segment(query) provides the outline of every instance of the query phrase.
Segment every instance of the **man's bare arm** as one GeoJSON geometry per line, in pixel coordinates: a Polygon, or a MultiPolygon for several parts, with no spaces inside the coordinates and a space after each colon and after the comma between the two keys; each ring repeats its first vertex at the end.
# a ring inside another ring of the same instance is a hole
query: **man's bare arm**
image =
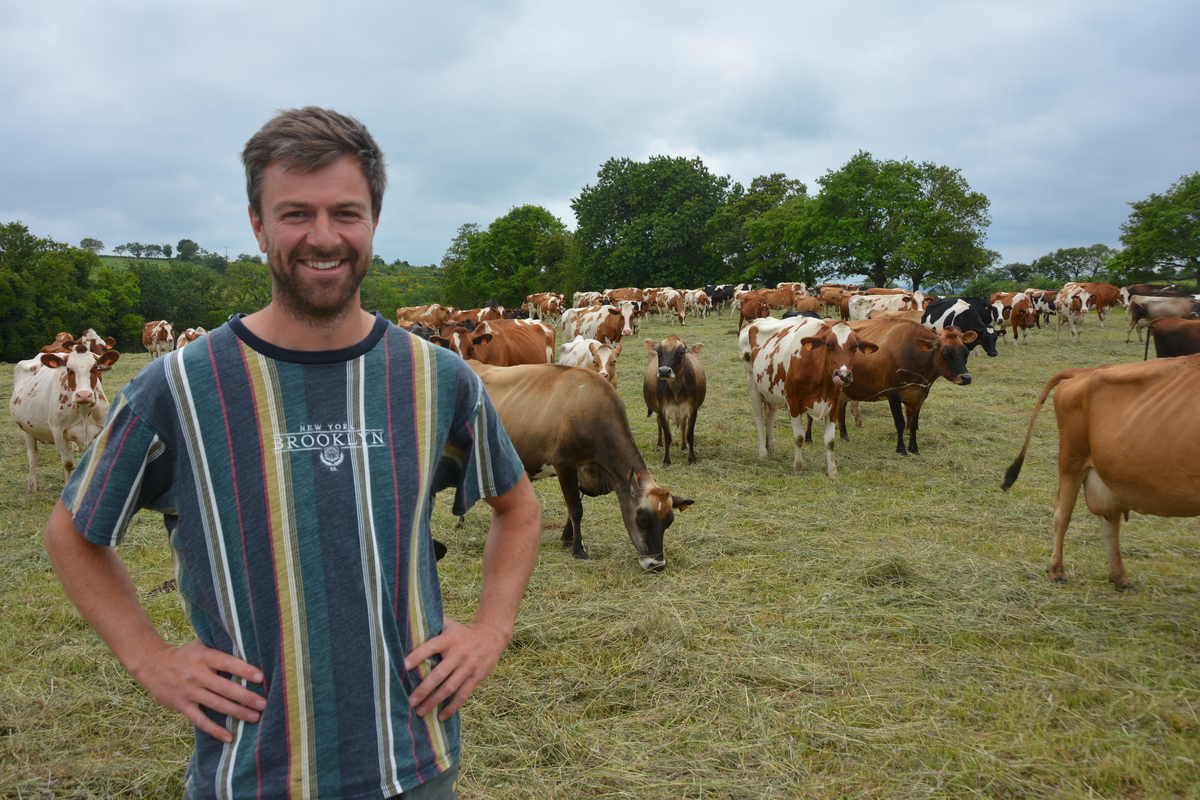
{"type": "Polygon", "coordinates": [[[412,693],[411,701],[419,715],[424,716],[446,701],[437,718],[448,720],[463,704],[479,683],[494,671],[502,652],[511,639],[519,605],[537,559],[541,525],[540,508],[527,475],[523,475],[517,485],[504,495],[486,499],[494,512],[484,550],[481,595],[477,611],[471,623],[464,625],[446,617],[443,632],[415,649],[405,660],[406,671],[439,652],[443,658],[412,693]]]}
{"type": "Polygon", "coordinates": [[[131,674],[160,704],[184,714],[209,735],[226,742],[231,741],[231,733],[205,715],[200,706],[250,722],[257,721],[266,699],[218,673],[224,672],[261,684],[263,677],[258,669],[228,654],[207,647],[197,640],[175,649],[162,639],[142,608],[126,566],[114,548],[96,545],[85,539],[73,523],[69,510],[58,500],[46,528],[45,544],[53,566],[71,601],[131,674]]]}

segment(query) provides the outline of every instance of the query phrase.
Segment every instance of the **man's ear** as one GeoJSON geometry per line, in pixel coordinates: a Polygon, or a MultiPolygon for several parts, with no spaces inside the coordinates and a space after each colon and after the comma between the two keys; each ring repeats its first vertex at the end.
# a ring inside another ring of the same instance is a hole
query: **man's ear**
{"type": "Polygon", "coordinates": [[[264,227],[262,219],[252,206],[248,206],[248,211],[252,228],[259,246],[260,252],[267,253],[267,245],[266,238],[264,234],[264,227]]]}

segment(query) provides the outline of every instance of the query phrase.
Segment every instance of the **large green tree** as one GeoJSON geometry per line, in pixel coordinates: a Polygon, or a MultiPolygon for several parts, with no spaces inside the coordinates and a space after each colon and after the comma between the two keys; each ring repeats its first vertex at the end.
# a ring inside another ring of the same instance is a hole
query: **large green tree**
{"type": "Polygon", "coordinates": [[[474,223],[462,226],[442,261],[444,272],[442,295],[444,302],[461,307],[477,307],[490,298],[507,307],[518,307],[529,293],[560,288],[564,276],[571,271],[574,252],[570,234],[560,220],[544,208],[533,204],[514,208],[481,231],[474,223]]]}
{"type": "Polygon", "coordinates": [[[576,239],[579,253],[579,277],[582,288],[597,290],[622,286],[672,286],[686,288],[700,286],[724,276],[728,269],[719,256],[705,249],[705,226],[724,200],[730,179],[712,175],[699,158],[656,156],[642,163],[625,158],[608,160],[601,168],[595,186],[585,186],[571,204],[577,219],[576,239]]]}
{"type": "Polygon", "coordinates": [[[786,280],[810,280],[804,274],[800,257],[787,240],[786,230],[809,200],[805,184],[780,173],[755,177],[747,190],[739,183],[733,184],[724,202],[709,219],[705,227],[707,252],[721,259],[727,268],[717,282],[747,282],[770,285],[786,280]]]}
{"type": "Polygon", "coordinates": [[[1121,227],[1121,240],[1125,248],[1114,260],[1114,267],[1124,279],[1135,282],[1159,278],[1169,279],[1191,272],[1200,287],[1200,172],[1182,177],[1163,194],[1152,194],[1147,199],[1130,203],[1132,210],[1128,219],[1121,227]]]}
{"type": "Polygon", "coordinates": [[[972,190],[958,170],[926,162],[878,160],[862,150],[837,171],[831,171],[817,180],[822,188],[812,204],[789,229],[795,249],[813,269],[830,269],[841,275],[866,275],[873,285],[882,286],[903,281],[915,290],[928,282],[958,282],[988,266],[995,255],[983,246],[990,219],[988,198],[972,190]]]}
{"type": "Polygon", "coordinates": [[[34,235],[19,221],[0,226],[0,360],[12,362],[31,357],[41,347],[51,342],[57,333],[65,331],[78,336],[106,311],[87,306],[92,271],[100,268],[100,259],[95,253],[34,235]]]}

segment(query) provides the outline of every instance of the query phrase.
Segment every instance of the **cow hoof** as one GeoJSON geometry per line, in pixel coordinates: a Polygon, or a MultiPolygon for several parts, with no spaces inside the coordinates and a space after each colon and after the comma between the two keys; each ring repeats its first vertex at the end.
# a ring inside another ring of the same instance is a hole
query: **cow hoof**
{"type": "Polygon", "coordinates": [[[585,551],[581,550],[573,553],[573,557],[577,559],[584,560],[590,560],[590,556],[585,551]]]}

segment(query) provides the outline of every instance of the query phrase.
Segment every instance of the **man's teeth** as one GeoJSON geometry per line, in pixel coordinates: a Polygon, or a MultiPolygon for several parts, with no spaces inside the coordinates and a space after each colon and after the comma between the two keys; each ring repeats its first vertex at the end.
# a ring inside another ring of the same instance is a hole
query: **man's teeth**
{"type": "Polygon", "coordinates": [[[339,259],[332,261],[307,261],[308,265],[312,268],[320,270],[327,270],[335,267],[341,263],[339,259]]]}

